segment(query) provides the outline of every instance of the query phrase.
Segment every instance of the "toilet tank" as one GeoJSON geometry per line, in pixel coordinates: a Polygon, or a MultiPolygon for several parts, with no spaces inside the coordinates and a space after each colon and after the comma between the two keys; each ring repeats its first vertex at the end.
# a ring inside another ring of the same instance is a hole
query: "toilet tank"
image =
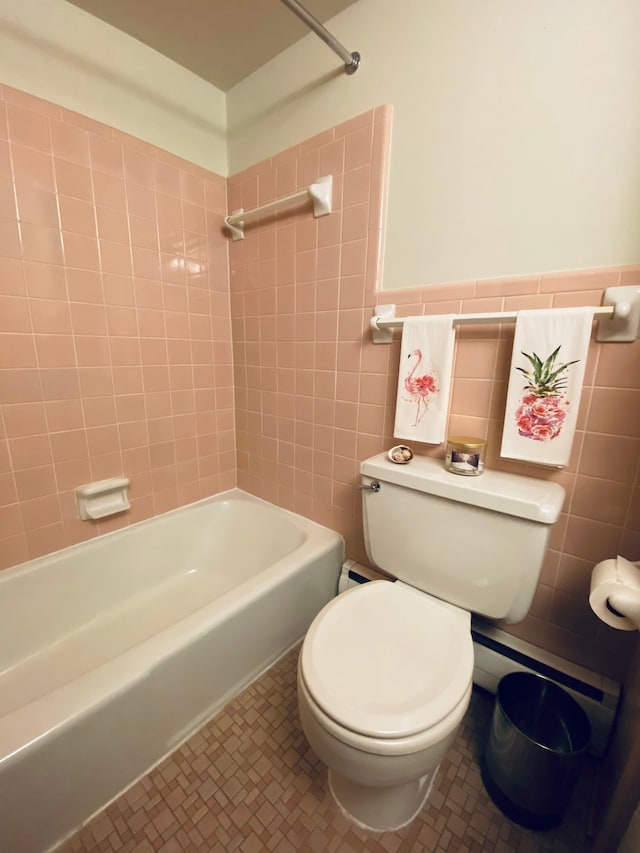
{"type": "Polygon", "coordinates": [[[360,470],[364,487],[378,480],[379,490],[363,488],[364,534],[368,556],[376,566],[403,581],[436,597],[488,618],[509,623],[521,621],[527,614],[537,585],[552,525],[558,519],[565,496],[564,489],[555,483],[507,473],[486,470],[481,476],[465,477],[447,472],[441,460],[415,456],[408,465],[392,464],[383,453],[362,462],[360,470]]]}

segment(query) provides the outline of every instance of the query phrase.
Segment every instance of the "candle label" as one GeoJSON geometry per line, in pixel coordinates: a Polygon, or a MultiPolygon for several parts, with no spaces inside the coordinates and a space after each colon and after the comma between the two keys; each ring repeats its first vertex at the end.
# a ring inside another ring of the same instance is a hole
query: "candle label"
{"type": "Polygon", "coordinates": [[[451,458],[451,465],[457,469],[468,471],[472,469],[478,470],[479,466],[479,454],[475,454],[457,451],[452,451],[451,458]]]}

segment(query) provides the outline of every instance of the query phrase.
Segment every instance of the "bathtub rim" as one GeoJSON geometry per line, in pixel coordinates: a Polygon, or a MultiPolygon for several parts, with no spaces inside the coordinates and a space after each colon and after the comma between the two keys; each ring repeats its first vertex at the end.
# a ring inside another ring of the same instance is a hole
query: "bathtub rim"
{"type": "MultiPolygon", "coordinates": [[[[160,568],[160,576],[149,569],[154,563],[147,563],[147,578],[140,577],[138,558],[132,566],[132,584],[127,580],[128,570],[115,574],[115,599],[107,589],[106,596],[98,603],[94,592],[101,587],[101,573],[108,571],[104,566],[105,561],[111,563],[116,555],[127,560],[130,548],[140,551],[140,544],[148,535],[162,541],[167,528],[193,539],[200,525],[207,526],[205,514],[215,505],[230,503],[233,507],[258,505],[268,512],[277,514],[277,521],[295,529],[303,541],[293,545],[292,551],[302,545],[309,532],[310,519],[305,519],[304,525],[298,521],[303,517],[235,488],[201,499],[65,547],[0,571],[0,618],[6,617],[0,636],[8,653],[0,655],[0,674],[39,654],[40,650],[51,645],[103,616],[106,610],[114,610],[134,596],[144,594],[157,579],[161,582],[176,580],[183,554],[174,554],[176,561],[167,572],[166,560],[160,568]],[[34,619],[36,625],[41,614],[45,624],[51,612],[63,612],[68,602],[60,600],[60,590],[65,587],[67,579],[71,579],[70,591],[73,599],[83,602],[84,589],[89,597],[87,610],[80,621],[73,620],[65,626],[63,621],[58,630],[36,629],[34,638],[23,640],[18,635],[17,648],[10,652],[12,624],[21,629],[22,621],[14,623],[13,614],[6,604],[18,593],[17,600],[28,603],[32,595],[36,609],[20,606],[22,620],[27,624],[34,619]],[[64,579],[62,584],[55,580],[56,573],[64,579]],[[81,587],[75,587],[76,575],[81,587]]],[[[214,526],[225,517],[215,512],[214,526]]],[[[10,712],[0,705],[0,719],[10,712]]]]}
{"type": "Polygon", "coordinates": [[[45,567],[49,559],[92,545],[164,517],[184,513],[197,506],[235,500],[266,506],[287,516],[306,533],[305,541],[291,552],[237,586],[128,649],[124,652],[23,706],[0,717],[0,772],[20,759],[20,754],[38,741],[73,725],[75,721],[128,690],[131,684],[151,675],[155,667],[175,650],[197,641],[221,622],[242,610],[248,589],[252,591],[252,598],[261,598],[277,584],[300,571],[299,555],[303,550],[309,561],[331,551],[340,541],[344,552],[344,541],[341,534],[302,516],[237,488],[233,488],[150,518],[21,564],[3,571],[18,571],[15,577],[45,567]]]}
{"type": "Polygon", "coordinates": [[[85,549],[97,547],[113,537],[118,537],[145,526],[149,526],[161,519],[175,517],[206,504],[220,502],[232,498],[266,506],[293,519],[294,523],[299,519],[310,526],[325,530],[331,529],[308,518],[243,490],[238,487],[233,488],[197,500],[158,514],[140,520],[114,530],[99,534],[48,553],[0,570],[0,589],[3,583],[35,571],[64,554],[74,554],[85,549]]]}

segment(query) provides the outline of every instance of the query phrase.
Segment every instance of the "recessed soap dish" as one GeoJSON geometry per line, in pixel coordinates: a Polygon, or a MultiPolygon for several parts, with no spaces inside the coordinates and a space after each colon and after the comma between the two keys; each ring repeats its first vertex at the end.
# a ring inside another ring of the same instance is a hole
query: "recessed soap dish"
{"type": "Polygon", "coordinates": [[[80,520],[96,520],[125,511],[131,507],[127,494],[127,489],[130,483],[129,477],[115,477],[83,485],[76,489],[76,501],[80,520]]]}

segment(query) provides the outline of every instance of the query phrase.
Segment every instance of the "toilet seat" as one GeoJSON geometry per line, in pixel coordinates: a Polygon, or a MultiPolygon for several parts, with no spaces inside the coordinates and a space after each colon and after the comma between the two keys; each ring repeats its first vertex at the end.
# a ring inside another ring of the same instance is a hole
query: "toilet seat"
{"type": "Polygon", "coordinates": [[[350,590],[329,602],[313,622],[303,644],[300,662],[304,682],[310,695],[324,713],[345,729],[374,738],[406,738],[434,727],[458,706],[469,690],[473,668],[473,647],[470,632],[470,614],[398,582],[378,581],[350,590]]]}

